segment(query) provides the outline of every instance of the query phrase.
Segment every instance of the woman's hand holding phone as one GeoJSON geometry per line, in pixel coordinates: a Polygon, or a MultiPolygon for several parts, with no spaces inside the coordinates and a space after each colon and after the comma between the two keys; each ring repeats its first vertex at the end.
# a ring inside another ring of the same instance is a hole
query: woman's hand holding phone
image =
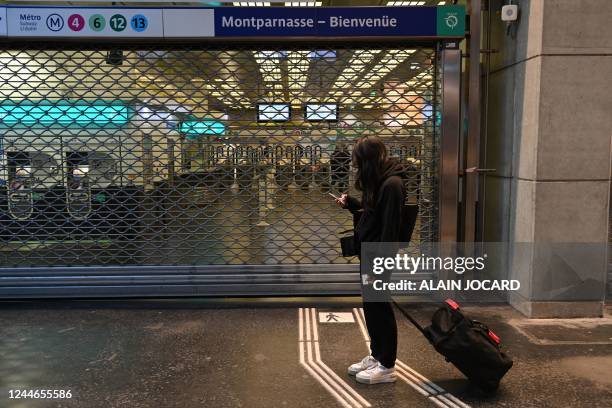
{"type": "Polygon", "coordinates": [[[345,209],[348,201],[348,194],[344,193],[339,197],[338,197],[331,193],[329,193],[335,200],[336,204],[340,207],[345,209]]]}

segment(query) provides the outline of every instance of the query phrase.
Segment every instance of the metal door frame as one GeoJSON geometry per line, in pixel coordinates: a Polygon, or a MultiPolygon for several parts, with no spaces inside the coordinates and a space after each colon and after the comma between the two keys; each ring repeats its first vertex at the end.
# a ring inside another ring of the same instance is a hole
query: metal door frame
{"type": "MultiPolygon", "coordinates": [[[[108,266],[40,267],[0,268],[0,298],[45,298],[62,297],[69,298],[191,296],[258,296],[267,295],[280,296],[313,295],[353,295],[361,293],[358,278],[359,264],[287,264],[283,265],[214,265],[192,266],[108,266]]],[[[458,45],[461,40],[449,41],[434,40],[427,42],[385,37],[385,42],[397,43],[400,47],[426,45],[435,49],[438,57],[437,69],[443,76],[440,84],[442,125],[439,137],[438,234],[440,241],[453,242],[457,241],[458,206],[461,65],[461,52],[458,45]]],[[[368,43],[380,43],[381,39],[361,38],[354,40],[322,38],[318,39],[306,38],[309,48],[320,44],[328,47],[339,42],[345,47],[354,45],[362,47],[368,43]]],[[[44,49],[46,40],[0,41],[3,45],[20,46],[28,49],[44,49]]],[[[107,41],[95,45],[102,48],[134,45],[134,41],[107,41]]],[[[230,41],[210,41],[213,46],[250,45],[254,44],[237,39],[230,41]]],[[[257,46],[276,45],[283,40],[259,42],[257,46]]],[[[62,41],[78,46],[83,44],[83,40],[62,41]]],[[[184,45],[190,42],[182,41],[176,45],[184,45]]],[[[175,42],[165,41],[165,47],[175,42]]]]}

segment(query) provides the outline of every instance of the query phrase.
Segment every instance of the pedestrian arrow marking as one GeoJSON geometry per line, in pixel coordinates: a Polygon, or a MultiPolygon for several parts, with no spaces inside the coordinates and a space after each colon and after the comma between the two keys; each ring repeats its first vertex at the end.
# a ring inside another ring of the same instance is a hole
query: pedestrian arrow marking
{"type": "Polygon", "coordinates": [[[355,322],[354,318],[353,313],[347,312],[319,312],[319,323],[353,323],[355,322]]]}

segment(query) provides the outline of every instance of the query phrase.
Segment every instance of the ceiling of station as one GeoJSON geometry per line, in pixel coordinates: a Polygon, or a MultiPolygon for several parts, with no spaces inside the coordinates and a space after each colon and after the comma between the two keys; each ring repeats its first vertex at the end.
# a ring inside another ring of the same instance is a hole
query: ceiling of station
{"type": "Polygon", "coordinates": [[[386,49],[355,49],[341,48],[320,50],[275,48],[268,50],[239,49],[235,50],[191,50],[151,51],[149,56],[140,55],[142,63],[134,66],[142,82],[152,86],[165,88],[171,94],[177,94],[184,90],[191,94],[198,88],[207,95],[210,107],[221,110],[252,109],[257,102],[285,101],[294,105],[299,105],[314,100],[322,102],[337,102],[371,108],[381,102],[381,90],[391,84],[405,84],[413,89],[431,88],[433,79],[431,74],[435,65],[433,51],[421,48],[386,49]],[[314,53],[324,53],[326,57],[315,57],[314,53]]]}

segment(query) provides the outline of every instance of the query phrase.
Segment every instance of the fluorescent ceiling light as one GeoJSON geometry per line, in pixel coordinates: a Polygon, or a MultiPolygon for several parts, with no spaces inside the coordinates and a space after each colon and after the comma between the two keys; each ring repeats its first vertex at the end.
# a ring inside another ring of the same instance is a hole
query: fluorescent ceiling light
{"type": "Polygon", "coordinates": [[[409,1],[403,0],[405,1],[388,1],[386,5],[389,6],[420,6],[425,5],[426,1],[408,0],[409,1]]]}
{"type": "Polygon", "coordinates": [[[109,103],[96,101],[87,103],[83,102],[73,103],[65,101],[55,102],[42,101],[42,102],[13,103],[0,105],[0,116],[2,120],[2,125],[15,126],[54,126],[52,125],[82,127],[115,125],[120,126],[124,125],[130,120],[130,109],[125,103],[118,101],[109,103]]]}
{"type": "Polygon", "coordinates": [[[286,56],[286,52],[268,51],[253,51],[254,57],[259,66],[259,69],[262,75],[264,84],[269,91],[268,94],[272,96],[275,95],[282,96],[282,74],[280,68],[281,58],[286,56]],[[274,88],[275,92],[270,90],[274,88]],[[281,87],[276,86],[281,84],[281,87]]]}
{"type": "Polygon", "coordinates": [[[332,92],[335,90],[342,90],[352,85],[353,83],[366,68],[369,64],[381,50],[356,50],[347,65],[338,77],[332,88],[332,92]]]}
{"type": "Polygon", "coordinates": [[[291,100],[300,99],[302,96],[302,91],[306,84],[308,79],[308,73],[310,66],[310,61],[307,57],[310,51],[293,51],[288,54],[287,64],[288,62],[288,84],[291,100]]]}
{"type": "Polygon", "coordinates": [[[408,49],[404,50],[392,49],[387,52],[380,60],[367,74],[363,76],[362,80],[357,84],[356,88],[358,89],[366,87],[370,87],[383,78],[406,60],[409,56],[416,51],[413,49],[408,49]]]}
{"type": "Polygon", "coordinates": [[[337,54],[335,50],[315,50],[317,51],[312,51],[308,54],[308,58],[313,60],[320,59],[335,59],[337,54]]]}
{"type": "Polygon", "coordinates": [[[234,1],[233,4],[235,6],[250,7],[254,7],[271,6],[270,2],[254,1],[234,1]]]}
{"type": "Polygon", "coordinates": [[[221,135],[225,133],[225,125],[221,122],[206,120],[202,121],[188,121],[180,123],[179,131],[188,135],[221,135]]]}
{"type": "Polygon", "coordinates": [[[285,1],[285,3],[284,3],[286,7],[318,7],[322,6],[322,1],[285,1]]]}

